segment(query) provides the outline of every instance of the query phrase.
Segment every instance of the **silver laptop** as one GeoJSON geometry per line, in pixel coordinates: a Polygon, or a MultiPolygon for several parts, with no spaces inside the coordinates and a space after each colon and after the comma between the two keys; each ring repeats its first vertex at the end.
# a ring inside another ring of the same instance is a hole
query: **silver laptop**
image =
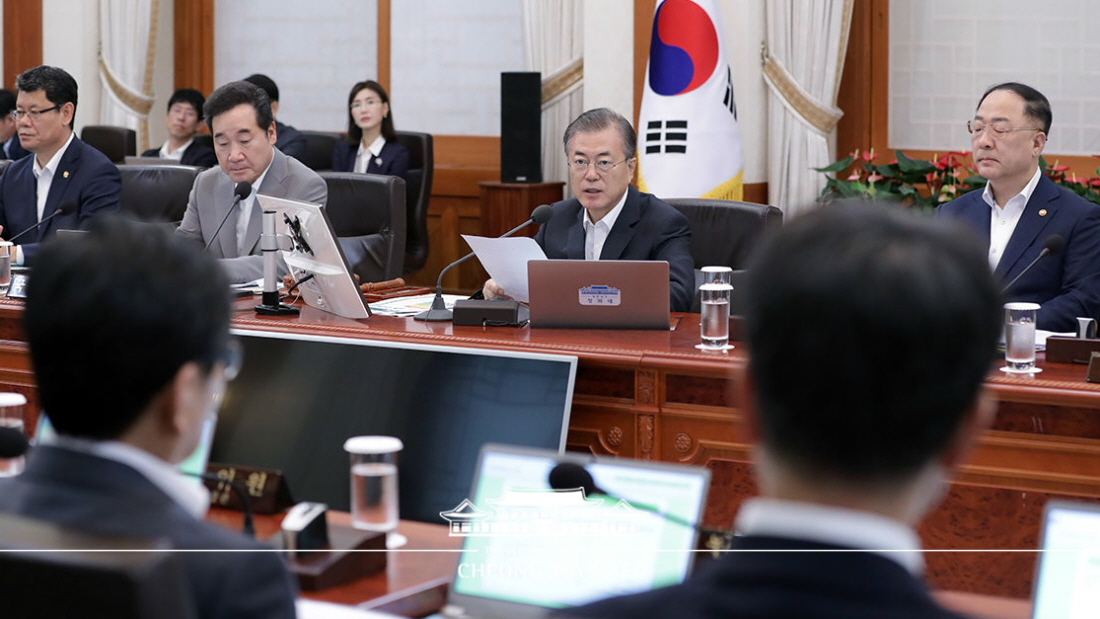
{"type": "Polygon", "coordinates": [[[1096,617],[1100,608],[1100,505],[1053,500],[1045,505],[1042,537],[1033,593],[1033,619],[1061,619],[1083,617],[1096,617]]]}
{"type": "Polygon", "coordinates": [[[621,261],[541,260],[528,262],[530,325],[536,328],[670,329],[669,267],[666,261],[621,261]]]}
{"type": "Polygon", "coordinates": [[[701,517],[711,476],[707,468],[615,458],[598,458],[579,454],[486,444],[481,452],[473,486],[469,498],[441,516],[450,522],[451,536],[463,536],[463,547],[443,615],[447,617],[542,617],[553,610],[579,605],[616,595],[632,593],[681,582],[689,574],[696,540],[696,525],[701,517]]]}

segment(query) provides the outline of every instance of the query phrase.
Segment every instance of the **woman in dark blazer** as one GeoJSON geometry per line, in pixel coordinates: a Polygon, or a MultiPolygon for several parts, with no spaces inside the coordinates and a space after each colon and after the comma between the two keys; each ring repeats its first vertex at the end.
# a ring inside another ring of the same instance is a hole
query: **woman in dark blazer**
{"type": "Polygon", "coordinates": [[[347,136],[345,142],[338,142],[333,150],[332,163],[333,170],[371,173],[397,176],[406,180],[410,158],[409,151],[398,142],[389,105],[388,95],[383,87],[375,81],[370,80],[356,83],[349,93],[348,102],[349,111],[347,136]]]}

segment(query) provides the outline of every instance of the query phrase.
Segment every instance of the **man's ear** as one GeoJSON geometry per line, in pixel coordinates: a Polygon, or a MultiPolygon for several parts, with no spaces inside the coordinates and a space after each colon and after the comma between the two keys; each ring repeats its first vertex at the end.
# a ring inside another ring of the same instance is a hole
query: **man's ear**
{"type": "Polygon", "coordinates": [[[190,362],[183,365],[178,371],[163,393],[165,402],[161,405],[165,408],[162,414],[167,428],[177,435],[187,434],[190,430],[195,418],[194,410],[197,405],[205,410],[205,375],[196,363],[190,362]]]}
{"type": "Polygon", "coordinates": [[[969,457],[977,443],[978,438],[991,426],[996,415],[998,402],[990,390],[983,386],[980,390],[971,406],[965,411],[953,439],[944,453],[942,459],[943,464],[950,470],[964,463],[969,457]]]}

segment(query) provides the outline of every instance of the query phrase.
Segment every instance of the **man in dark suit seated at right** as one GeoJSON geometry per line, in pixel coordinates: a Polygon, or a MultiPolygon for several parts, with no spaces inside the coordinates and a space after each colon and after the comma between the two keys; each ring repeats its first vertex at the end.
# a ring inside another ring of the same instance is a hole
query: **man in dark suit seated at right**
{"type": "MultiPolygon", "coordinates": [[[[691,231],[689,222],[679,211],[653,195],[640,192],[630,185],[636,166],[636,134],[629,121],[609,108],[598,108],[583,113],[566,128],[563,141],[570,172],[570,185],[576,197],[553,204],[554,215],[550,221],[540,227],[535,239],[549,259],[596,260],[642,260],[667,261],[669,265],[670,310],[674,312],[689,312],[694,294],[694,262],[690,251],[691,231]]],[[[503,297],[508,294],[491,278],[481,290],[485,298],[503,297]]]]}
{"type": "Polygon", "coordinates": [[[948,477],[989,422],[996,406],[982,383],[992,366],[1003,319],[1000,293],[983,255],[966,233],[945,222],[916,216],[884,205],[837,205],[794,219],[767,242],[749,268],[745,330],[749,364],[741,381],[747,429],[755,444],[752,456],[760,495],[741,505],[730,550],[680,585],[602,601],[564,612],[572,617],[779,618],[893,619],[957,617],[936,604],[921,580],[923,565],[915,524],[941,499],[948,477]]]}
{"type": "Polygon", "coordinates": [[[1007,290],[1007,300],[1040,303],[1037,328],[1057,332],[1076,332],[1077,317],[1100,318],[1100,207],[1049,180],[1039,167],[1039,158],[1046,144],[1053,114],[1047,97],[1027,85],[1011,82],[993,86],[983,94],[973,118],[968,123],[975,167],[989,181],[983,191],[972,191],[938,208],[937,215],[960,219],[976,232],[995,274],[1006,284],[1016,278],[1040,253],[1053,234],[1064,238],[1064,250],[1045,256],[1007,290]]]}
{"type": "Polygon", "coordinates": [[[40,242],[52,237],[58,229],[83,229],[98,214],[118,211],[121,177],[117,167],[98,150],[84,143],[75,136],[74,124],[78,95],[78,85],[74,78],[61,68],[40,65],[17,76],[17,102],[13,115],[22,147],[35,155],[14,161],[0,177],[0,226],[4,239],[10,239],[42,221],[41,226],[26,233],[11,250],[13,264],[31,264],[40,242]],[[55,215],[63,204],[71,204],[71,213],[55,215]]]}
{"type": "MultiPolygon", "coordinates": [[[[41,406],[59,436],[31,450],[23,474],[0,481],[0,511],[96,534],[148,539],[167,539],[175,549],[235,552],[180,552],[177,556],[185,569],[200,618],[279,619],[294,617],[294,586],[282,559],[257,542],[201,520],[209,505],[210,495],[198,480],[184,476],[175,466],[196,449],[205,421],[216,413],[218,402],[240,359],[239,349],[231,345],[228,329],[230,302],[227,283],[217,263],[200,249],[157,226],[116,217],[97,220],[85,236],[44,245],[29,282],[24,323],[41,406]]],[[[88,616],[105,616],[106,609],[89,609],[88,616]]]]}
{"type": "Polygon", "coordinates": [[[142,153],[142,157],[156,157],[175,160],[184,165],[210,168],[217,165],[217,158],[212,146],[201,142],[196,142],[194,138],[203,122],[203,106],[206,100],[200,91],[189,88],[175,90],[169,100],[165,122],[168,132],[168,140],[159,148],[150,149],[142,153]]]}

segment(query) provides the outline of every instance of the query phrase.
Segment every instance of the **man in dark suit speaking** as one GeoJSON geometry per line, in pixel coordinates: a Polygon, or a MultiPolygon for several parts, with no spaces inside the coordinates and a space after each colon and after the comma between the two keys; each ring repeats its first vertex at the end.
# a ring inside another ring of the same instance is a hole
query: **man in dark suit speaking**
{"type": "Polygon", "coordinates": [[[117,167],[100,152],[75,137],[74,123],[79,89],[74,78],[61,68],[40,65],[18,75],[16,108],[14,113],[19,140],[23,148],[35,155],[12,163],[0,178],[0,225],[4,239],[9,239],[41,222],[41,226],[24,234],[12,250],[14,263],[32,263],[39,243],[53,236],[56,230],[84,228],[93,216],[118,210],[121,178],[117,167]],[[63,204],[72,205],[67,214],[56,214],[63,204]]]}
{"type": "MultiPolygon", "coordinates": [[[[44,245],[29,283],[24,323],[40,402],[59,436],[31,450],[23,474],[0,481],[0,510],[95,534],[170,541],[172,549],[224,551],[177,553],[187,575],[198,616],[206,618],[289,618],[294,616],[294,585],[281,559],[259,543],[200,520],[209,505],[209,493],[194,479],[185,477],[174,466],[196,449],[205,421],[215,414],[222,391],[240,359],[229,339],[229,291],[218,265],[199,249],[159,227],[115,217],[96,220],[86,236],[44,245]]],[[[110,610],[89,608],[90,616],[110,610]]]]}
{"type": "MultiPolygon", "coordinates": [[[[277,138],[274,120],[267,96],[261,88],[241,80],[227,84],[214,91],[203,106],[206,120],[212,133],[219,166],[203,172],[195,180],[184,216],[176,232],[195,242],[209,246],[209,251],[220,260],[232,284],[259,279],[263,274],[263,263],[259,243],[262,227],[262,210],[256,198],[257,193],[320,204],[327,200],[327,186],[322,178],[297,160],[287,156],[274,147],[277,138]],[[234,201],[236,183],[251,183],[251,194],[238,202],[234,201]]],[[[288,272],[283,264],[280,276],[288,272]]]]}
{"type": "Polygon", "coordinates": [[[987,252],[990,265],[1005,284],[1012,281],[1039,256],[1051,235],[1064,238],[1064,250],[1045,256],[1007,290],[1007,300],[1040,303],[1037,328],[1059,332],[1077,331],[1076,317],[1100,318],[1100,207],[1047,179],[1037,163],[1046,143],[1053,113],[1046,97],[1027,85],[1012,82],[992,86],[982,97],[972,120],[968,123],[976,169],[988,182],[984,191],[972,191],[938,208],[937,215],[959,218],[975,231],[987,252]]]}
{"type": "MultiPolygon", "coordinates": [[[[584,112],[567,127],[563,140],[570,171],[571,188],[576,197],[553,204],[554,214],[551,220],[541,227],[535,238],[549,259],[600,260],[663,260],[669,263],[670,311],[689,311],[694,293],[694,262],[690,252],[691,225],[681,213],[651,194],[642,193],[630,185],[636,166],[636,135],[630,123],[621,115],[606,107],[584,112]]],[[[505,296],[505,292],[490,278],[482,289],[486,298],[505,296]]]]}
{"type": "Polygon", "coordinates": [[[730,551],[682,584],[566,611],[576,617],[715,617],[944,618],[956,616],[937,606],[921,581],[923,562],[914,525],[939,501],[949,472],[960,463],[994,412],[993,398],[981,387],[994,357],[1002,321],[1001,296],[983,256],[967,233],[945,223],[879,205],[838,205],[794,219],[766,244],[750,265],[745,322],[748,363],[744,378],[746,421],[755,446],[752,454],[760,496],[741,504],[730,551]]]}

